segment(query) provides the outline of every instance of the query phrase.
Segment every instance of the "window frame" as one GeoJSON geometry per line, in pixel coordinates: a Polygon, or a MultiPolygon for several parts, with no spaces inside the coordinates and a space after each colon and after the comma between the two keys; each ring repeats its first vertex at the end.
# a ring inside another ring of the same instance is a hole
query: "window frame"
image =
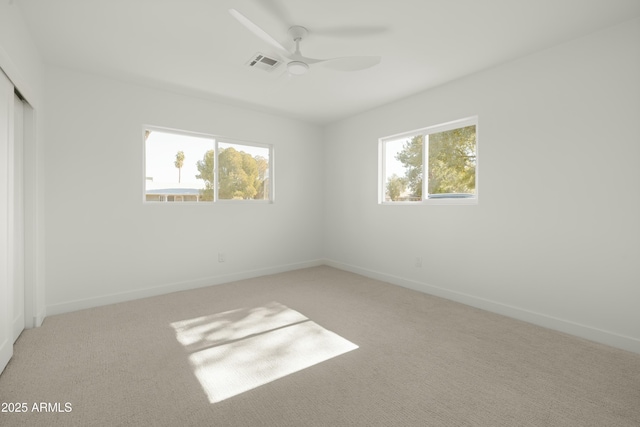
{"type": "Polygon", "coordinates": [[[163,127],[152,125],[143,125],[142,130],[142,200],[144,205],[200,205],[207,206],[219,204],[240,204],[244,203],[255,204],[271,204],[275,202],[275,176],[274,171],[275,159],[274,155],[275,149],[274,144],[256,142],[205,133],[163,127]],[[146,186],[147,172],[147,162],[146,153],[147,142],[144,137],[147,130],[184,136],[212,139],[212,146],[215,156],[213,178],[214,195],[212,201],[194,201],[168,202],[167,200],[153,201],[147,200],[146,186]],[[269,199],[219,199],[218,195],[219,179],[218,172],[219,164],[218,160],[219,148],[219,143],[236,145],[268,149],[269,154],[268,163],[269,172],[268,187],[269,199]]]}
{"type": "Polygon", "coordinates": [[[479,201],[479,133],[478,115],[461,119],[447,122],[396,134],[384,137],[378,139],[378,204],[383,205],[409,205],[413,206],[428,205],[477,205],[479,201]],[[474,125],[476,129],[475,154],[476,158],[475,183],[475,192],[473,197],[465,198],[428,198],[428,179],[425,179],[428,173],[428,135],[443,132],[474,125]],[[386,144],[390,142],[394,142],[400,139],[414,137],[421,134],[423,137],[422,163],[423,167],[422,196],[421,200],[411,201],[386,201],[387,168],[386,161],[386,144]]]}

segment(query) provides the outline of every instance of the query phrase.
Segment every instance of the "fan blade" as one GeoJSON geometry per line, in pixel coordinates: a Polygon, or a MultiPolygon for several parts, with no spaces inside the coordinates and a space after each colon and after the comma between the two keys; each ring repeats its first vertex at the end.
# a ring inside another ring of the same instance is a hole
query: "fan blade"
{"type": "Polygon", "coordinates": [[[268,12],[282,23],[284,27],[290,27],[293,25],[293,21],[290,15],[287,11],[286,8],[282,7],[281,3],[276,0],[260,0],[259,2],[262,8],[268,12]]]}
{"type": "Polygon", "coordinates": [[[325,60],[323,61],[316,61],[321,65],[335,70],[344,71],[356,71],[366,69],[375,66],[381,62],[381,56],[353,56],[351,57],[343,57],[325,60]]]}
{"type": "Polygon", "coordinates": [[[248,29],[264,41],[270,44],[284,53],[288,55],[291,53],[285,48],[276,40],[261,28],[235,9],[229,9],[229,13],[237,20],[248,29]]]}

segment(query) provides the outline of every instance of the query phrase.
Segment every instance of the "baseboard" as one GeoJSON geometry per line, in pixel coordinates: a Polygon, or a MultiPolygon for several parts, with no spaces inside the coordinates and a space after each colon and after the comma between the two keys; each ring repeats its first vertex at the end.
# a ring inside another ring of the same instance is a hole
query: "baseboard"
{"type": "Polygon", "coordinates": [[[436,296],[495,313],[589,340],[640,354],[640,340],[608,331],[539,313],[513,306],[504,304],[467,294],[449,290],[412,280],[328,259],[325,259],[323,264],[339,269],[425,293],[436,296]]]}
{"type": "Polygon", "coordinates": [[[33,327],[40,327],[42,324],[46,316],[46,310],[42,310],[38,315],[34,317],[33,321],[35,326],[33,327]]]}
{"type": "Polygon", "coordinates": [[[47,315],[53,315],[66,313],[101,306],[171,293],[181,291],[205,287],[241,280],[296,270],[304,268],[319,266],[324,264],[323,260],[319,259],[303,262],[283,265],[215,276],[180,282],[170,283],[152,287],[130,291],[106,295],[98,297],[71,301],[47,306],[46,311],[47,315]]]}
{"type": "Polygon", "coordinates": [[[34,316],[25,318],[25,329],[29,329],[36,328],[41,326],[46,316],[46,310],[43,310],[34,316]]]}
{"type": "Polygon", "coordinates": [[[0,343],[0,373],[2,373],[4,369],[13,355],[13,339],[12,335],[9,335],[11,339],[6,339],[0,343]]]}

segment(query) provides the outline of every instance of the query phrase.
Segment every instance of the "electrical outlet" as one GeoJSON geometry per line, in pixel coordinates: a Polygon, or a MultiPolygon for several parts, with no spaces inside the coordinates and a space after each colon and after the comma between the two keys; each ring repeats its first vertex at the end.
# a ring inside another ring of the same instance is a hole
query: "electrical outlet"
{"type": "Polygon", "coordinates": [[[422,258],[420,257],[416,257],[415,260],[415,267],[422,267],[422,258]]]}
{"type": "Polygon", "coordinates": [[[218,255],[218,262],[223,263],[221,262],[225,262],[226,256],[225,258],[225,253],[221,252],[219,252],[218,255]]]}

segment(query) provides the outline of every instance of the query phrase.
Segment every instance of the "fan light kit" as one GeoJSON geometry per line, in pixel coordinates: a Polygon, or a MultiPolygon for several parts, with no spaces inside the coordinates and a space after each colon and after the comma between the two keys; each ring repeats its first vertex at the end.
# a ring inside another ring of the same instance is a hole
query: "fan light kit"
{"type": "Polygon", "coordinates": [[[316,59],[303,56],[300,51],[300,43],[309,33],[305,27],[299,26],[293,26],[289,28],[288,32],[295,44],[295,52],[290,52],[280,43],[261,28],[235,9],[229,9],[229,13],[244,26],[251,31],[261,39],[276,48],[287,64],[287,69],[290,74],[295,75],[302,75],[308,72],[311,65],[322,63],[326,67],[341,71],[357,71],[372,67],[380,63],[381,59],[379,56],[355,56],[326,59],[316,59]]]}
{"type": "Polygon", "coordinates": [[[292,61],[287,64],[287,68],[288,72],[294,75],[302,75],[306,73],[309,69],[309,67],[306,63],[299,61],[292,61]]]}

